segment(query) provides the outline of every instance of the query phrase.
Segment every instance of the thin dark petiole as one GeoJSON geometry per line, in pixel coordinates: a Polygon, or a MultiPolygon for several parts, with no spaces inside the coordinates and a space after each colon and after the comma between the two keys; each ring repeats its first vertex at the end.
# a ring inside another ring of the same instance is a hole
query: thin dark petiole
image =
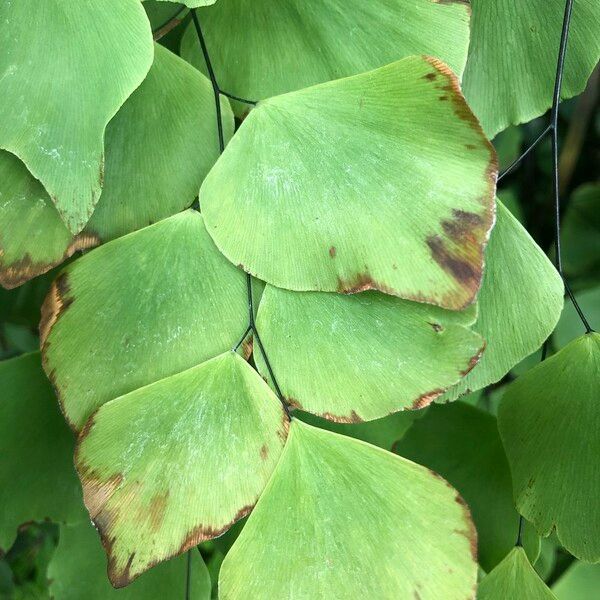
{"type": "Polygon", "coordinates": [[[515,543],[515,546],[520,547],[524,546],[523,545],[523,536],[524,522],[524,518],[520,515],[519,514],[519,519],[518,530],[517,539],[515,543]]]}
{"type": "Polygon", "coordinates": [[[221,90],[220,89],[220,93],[225,96],[229,98],[249,105],[253,105],[253,106],[257,104],[257,101],[245,99],[237,96],[228,92],[221,90]]]}
{"type": "Polygon", "coordinates": [[[288,420],[291,420],[291,415],[286,401],[285,400],[275,376],[258,331],[255,325],[252,328],[256,341],[264,361],[278,398],[287,416],[288,420]]]}
{"type": "Polygon", "coordinates": [[[196,10],[192,9],[191,14],[194,25],[201,48],[213,90],[215,101],[219,147],[221,154],[224,150],[225,146],[224,141],[223,128],[220,99],[220,89],[214,72],[200,24],[197,15],[196,10]]]}
{"type": "Polygon", "coordinates": [[[543,131],[528,148],[499,175],[497,181],[500,182],[505,176],[509,174],[518,166],[519,166],[523,159],[527,157],[530,153],[539,143],[552,129],[552,125],[548,125],[543,131]]]}
{"type": "Polygon", "coordinates": [[[241,345],[242,345],[246,338],[249,333],[252,332],[252,327],[249,325],[240,339],[237,343],[232,349],[233,352],[237,352],[237,351],[241,345]]]}

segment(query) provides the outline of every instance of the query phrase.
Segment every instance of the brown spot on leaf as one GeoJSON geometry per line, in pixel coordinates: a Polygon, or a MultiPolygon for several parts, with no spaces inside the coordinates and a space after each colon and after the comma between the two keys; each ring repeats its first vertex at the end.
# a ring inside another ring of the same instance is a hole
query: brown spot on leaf
{"type": "Polygon", "coordinates": [[[422,78],[429,81],[435,81],[437,77],[437,73],[435,72],[432,72],[425,74],[422,78]]]}
{"type": "Polygon", "coordinates": [[[45,273],[55,266],[63,262],[71,256],[77,251],[91,248],[100,244],[101,240],[96,233],[82,233],[74,237],[61,256],[55,260],[34,262],[28,252],[20,259],[8,265],[1,263],[4,252],[0,247],[0,285],[6,289],[12,289],[21,285],[33,278],[45,273]]]}
{"type": "Polygon", "coordinates": [[[208,525],[199,525],[193,528],[187,536],[176,553],[175,555],[180,554],[199,544],[204,541],[220,536],[226,531],[231,528],[232,525],[250,513],[254,506],[254,503],[243,507],[239,510],[231,521],[222,527],[215,528],[208,525]]]}
{"type": "Polygon", "coordinates": [[[444,329],[442,325],[438,323],[432,323],[430,322],[429,324],[433,329],[436,333],[438,333],[442,331],[444,329]]]}
{"type": "Polygon", "coordinates": [[[475,145],[468,143],[466,145],[465,143],[465,148],[469,150],[475,150],[478,148],[475,145]]]}
{"type": "Polygon", "coordinates": [[[319,416],[330,421],[338,423],[351,424],[356,424],[364,422],[364,419],[359,416],[353,409],[349,415],[336,415],[330,412],[326,412],[318,415],[319,416]]]}
{"type": "Polygon", "coordinates": [[[335,246],[331,246],[329,249],[329,255],[331,258],[335,258],[336,254],[336,250],[335,246]]]}
{"type": "Polygon", "coordinates": [[[481,266],[474,265],[455,249],[451,249],[439,235],[429,236],[426,241],[434,260],[458,282],[472,292],[473,297],[478,289],[480,284],[481,272],[481,266]]]}
{"type": "Polygon", "coordinates": [[[430,404],[446,390],[441,389],[437,389],[430,392],[425,393],[418,397],[413,403],[410,408],[413,410],[418,410],[424,408],[430,404]]]}
{"type": "Polygon", "coordinates": [[[43,351],[48,336],[52,328],[62,314],[66,311],[73,301],[73,298],[69,296],[70,289],[68,281],[68,273],[61,274],[54,280],[44,301],[41,308],[41,318],[39,326],[40,342],[43,351]]]}
{"type": "Polygon", "coordinates": [[[484,339],[482,347],[479,350],[470,360],[468,365],[466,369],[460,372],[462,377],[466,376],[478,363],[487,345],[484,339]]]}
{"type": "Polygon", "coordinates": [[[260,456],[263,461],[264,461],[267,459],[269,452],[268,446],[265,444],[263,444],[260,449],[260,456]]]}
{"type": "MultiPolygon", "coordinates": [[[[472,519],[469,507],[460,494],[458,492],[455,497],[455,501],[460,505],[463,511],[463,516],[467,527],[463,530],[455,530],[455,533],[463,536],[468,540],[473,560],[476,564],[478,558],[477,537],[477,532],[472,519]]],[[[452,487],[449,482],[447,486],[452,487]]]]}
{"type": "Polygon", "coordinates": [[[162,494],[158,494],[153,497],[150,503],[149,510],[149,518],[151,531],[156,532],[159,530],[163,522],[168,500],[169,492],[168,490],[162,494]]]}

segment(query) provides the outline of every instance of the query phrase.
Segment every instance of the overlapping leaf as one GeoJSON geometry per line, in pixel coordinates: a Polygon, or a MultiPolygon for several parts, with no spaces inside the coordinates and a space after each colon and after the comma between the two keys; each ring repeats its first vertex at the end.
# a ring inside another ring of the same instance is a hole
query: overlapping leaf
{"type": "MultiPolygon", "coordinates": [[[[450,311],[426,304],[420,304],[375,292],[348,295],[314,292],[298,293],[267,286],[262,298],[257,318],[257,324],[275,370],[280,387],[289,404],[334,421],[349,423],[375,419],[400,410],[422,408],[430,403],[469,371],[483,350],[484,340],[468,328],[475,321],[477,311],[475,305],[464,311],[450,311]]],[[[255,359],[262,375],[269,376],[261,355],[257,354],[255,359]]]]}
{"type": "MultiPolygon", "coordinates": [[[[275,3],[264,0],[220,0],[215,6],[198,12],[221,89],[245,98],[258,100],[338,78],[358,74],[387,64],[410,55],[430,55],[442,59],[460,76],[465,66],[469,37],[469,7],[462,1],[441,2],[426,0],[372,0],[367,3],[356,0],[281,0],[275,3]]],[[[182,56],[200,68],[205,69],[193,24],[186,32],[182,44],[182,56]]],[[[248,105],[236,104],[236,112],[240,115],[248,111],[248,105]]]]}
{"type": "Polygon", "coordinates": [[[61,527],[60,541],[48,568],[49,590],[53,598],[64,600],[110,600],[114,598],[118,600],[160,600],[176,597],[187,597],[191,600],[209,600],[211,585],[210,578],[206,567],[198,552],[192,552],[191,559],[190,596],[186,596],[187,568],[188,556],[180,557],[158,566],[149,573],[144,575],[124,590],[114,590],[106,578],[106,559],[99,539],[92,525],[87,522],[74,526],[61,527]]]}
{"type": "Polygon", "coordinates": [[[473,302],[482,277],[483,251],[493,220],[496,169],[495,154],[461,96],[457,80],[445,65],[434,59],[411,57],[370,72],[266,100],[251,112],[201,187],[200,200],[209,232],[222,252],[234,263],[271,284],[295,290],[353,292],[376,289],[408,299],[427,302],[458,310],[473,302]]]}
{"type": "Polygon", "coordinates": [[[600,588],[600,564],[590,565],[578,561],[574,561],[553,586],[552,590],[556,595],[559,600],[588,600],[591,592],[600,588]]]}
{"type": "Polygon", "coordinates": [[[563,283],[555,268],[527,232],[502,204],[497,202],[497,220],[486,251],[486,268],[480,293],[478,297],[478,318],[473,328],[486,340],[486,348],[479,362],[468,375],[444,396],[442,400],[450,400],[470,391],[475,391],[499,380],[514,366],[537,349],[552,332],[560,316],[563,305],[563,283]]]}
{"type": "Polygon", "coordinates": [[[126,99],[143,80],[151,65],[153,53],[151,31],[141,3],[137,0],[107,0],[101,3],[60,0],[18,0],[0,5],[0,20],[3,25],[0,32],[0,120],[3,124],[0,133],[0,147],[19,156],[34,176],[42,182],[70,231],[77,234],[88,220],[101,194],[104,164],[103,139],[105,126],[126,99]]]}
{"type": "Polygon", "coordinates": [[[219,583],[220,597],[224,600],[292,597],[296,600],[362,597],[388,599],[419,597],[424,600],[473,598],[476,573],[476,536],[468,510],[455,490],[443,480],[424,468],[360,441],[317,429],[293,418],[287,443],[275,472],[247,523],[222,565],[219,583]]]}
{"type": "MultiPolygon", "coordinates": [[[[556,70],[559,43],[565,5],[564,0],[530,0],[516,3],[512,0],[473,0],[472,32],[467,64],[464,75],[464,91],[469,103],[480,120],[487,135],[491,137],[508,126],[528,121],[542,114],[551,106],[556,70]]],[[[591,73],[600,58],[600,3],[596,0],[576,0],[571,24],[562,87],[562,98],[568,98],[582,92],[591,73]]]]}
{"type": "Polygon", "coordinates": [[[247,325],[245,275],[229,263],[218,251],[205,230],[202,217],[193,211],[186,211],[98,248],[68,266],[56,280],[45,302],[41,330],[45,368],[57,391],[66,419],[78,431],[93,411],[106,401],[194,366],[233,347],[247,325]]]}
{"type": "Polygon", "coordinates": [[[600,454],[600,406],[597,401],[600,387],[600,335],[594,333],[578,338],[557,353],[517,379],[503,396],[499,411],[499,428],[511,468],[515,497],[519,511],[545,536],[555,529],[558,537],[567,550],[580,559],[592,562],[600,562],[600,504],[594,501],[600,488],[600,474],[596,465],[600,454]]]}
{"type": "Polygon", "coordinates": [[[6,550],[11,546],[20,525],[29,521],[51,519],[58,522],[75,522],[85,519],[80,487],[73,465],[72,457],[74,441],[58,409],[54,395],[42,370],[40,354],[38,352],[0,362],[0,388],[2,392],[0,407],[0,486],[0,549],[6,550]]]}
{"type": "MultiPolygon", "coordinates": [[[[213,92],[208,80],[167,50],[157,45],[154,62],[146,78],[107,126],[105,176],[102,196],[90,221],[81,234],[73,236],[64,224],[44,188],[14,155],[0,150],[0,283],[6,287],[13,287],[51,268],[79,249],[87,248],[145,226],[182,210],[191,204],[202,180],[216,159],[219,151],[216,128],[213,92]]],[[[229,139],[233,131],[233,116],[227,101],[222,100],[225,138],[229,139]]]]}
{"type": "Polygon", "coordinates": [[[81,435],[76,454],[76,465],[83,484],[85,505],[100,532],[109,558],[109,575],[114,586],[121,587],[155,564],[221,534],[234,522],[249,512],[261,493],[277,462],[287,435],[287,418],[274,394],[251,367],[234,352],[228,352],[200,365],[137,390],[103,405],[89,420],[81,435]]]}
{"type": "Polygon", "coordinates": [[[505,600],[509,599],[538,600],[556,600],[555,596],[539,577],[529,562],[523,548],[515,547],[499,565],[482,580],[479,586],[477,596],[478,600],[505,600]]]}
{"type": "MultiPolygon", "coordinates": [[[[495,416],[461,402],[457,402],[447,406],[432,406],[424,417],[416,422],[394,448],[397,453],[437,472],[459,491],[471,509],[478,534],[479,563],[486,572],[491,571],[512,548],[517,537],[519,516],[514,506],[510,471],[497,429],[495,416]]],[[[539,550],[538,536],[526,525],[524,543],[531,560],[535,559],[539,550]]]]}

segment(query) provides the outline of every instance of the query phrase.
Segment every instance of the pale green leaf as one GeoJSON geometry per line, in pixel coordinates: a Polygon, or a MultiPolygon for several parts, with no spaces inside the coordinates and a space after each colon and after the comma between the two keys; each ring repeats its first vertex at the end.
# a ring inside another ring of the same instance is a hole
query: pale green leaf
{"type": "MultiPolygon", "coordinates": [[[[75,526],[61,527],[59,544],[48,568],[49,588],[53,598],[60,600],[161,600],[173,598],[186,598],[187,565],[188,555],[176,558],[158,566],[123,590],[116,590],[112,588],[106,576],[106,559],[99,539],[93,527],[88,522],[75,526]]],[[[191,555],[190,600],[209,600],[211,585],[209,574],[205,564],[197,551],[193,551],[191,555]]]]}
{"type": "Polygon", "coordinates": [[[600,487],[600,472],[596,466],[600,453],[600,408],[598,402],[598,391],[600,387],[600,334],[593,333],[578,338],[557,353],[517,379],[505,393],[499,408],[499,427],[511,469],[516,503],[521,514],[536,526],[541,535],[547,536],[555,529],[559,540],[568,551],[578,558],[591,562],[600,562],[600,504],[596,501],[600,487]]]}
{"type": "MultiPolygon", "coordinates": [[[[478,534],[478,551],[479,563],[486,572],[491,571],[506,555],[514,545],[518,533],[519,515],[514,506],[512,485],[510,471],[498,432],[495,417],[479,409],[459,402],[444,406],[432,406],[424,417],[415,423],[402,439],[395,445],[395,452],[438,473],[457,489],[470,507],[478,534]]],[[[524,542],[529,555],[534,561],[539,551],[539,539],[530,527],[525,528],[524,542]]]]}
{"type": "Polygon", "coordinates": [[[61,0],[18,0],[0,3],[0,21],[3,25],[0,31],[0,104],[0,148],[11,151],[22,159],[31,173],[44,185],[67,226],[74,233],[78,233],[88,220],[100,196],[104,169],[103,135],[106,125],[126,99],[143,80],[152,62],[153,50],[150,26],[139,0],[106,0],[102,2],[61,0]]]}
{"type": "MultiPolygon", "coordinates": [[[[108,125],[106,131],[106,161],[103,193],[91,219],[81,234],[73,237],[64,224],[45,190],[16,157],[0,150],[0,283],[6,287],[14,287],[60,263],[76,250],[96,245],[148,225],[190,206],[203,179],[219,155],[213,92],[209,81],[175,55],[156,44],[154,63],[143,83],[131,96],[108,125]]],[[[227,100],[222,99],[225,140],[233,134],[233,116],[227,100]]]]}
{"type": "Polygon", "coordinates": [[[478,589],[477,600],[556,600],[555,596],[539,577],[529,562],[523,548],[515,547],[500,564],[481,581],[478,589]]]}
{"type": "Polygon", "coordinates": [[[259,376],[241,357],[230,351],[196,367],[137,390],[103,405],[89,420],[80,435],[75,461],[83,486],[85,504],[100,533],[109,558],[108,576],[117,588],[126,585],[151,566],[196,546],[202,541],[218,536],[252,509],[276,465],[287,435],[288,420],[276,396],[259,376]]]}
{"type": "Polygon", "coordinates": [[[560,316],[563,305],[563,283],[555,268],[517,219],[498,201],[497,206],[497,219],[486,253],[486,265],[481,292],[478,297],[478,318],[473,328],[486,340],[486,348],[479,362],[467,376],[444,396],[442,400],[452,400],[464,393],[477,390],[499,380],[514,366],[537,349],[551,334],[560,316]]]}
{"type": "Polygon", "coordinates": [[[40,327],[45,369],[57,389],[64,414],[73,428],[80,429],[93,411],[108,400],[196,365],[233,347],[247,326],[246,288],[244,275],[221,255],[206,232],[201,215],[192,211],[186,211],[93,250],[67,267],[55,281],[45,302],[40,327]]]}
{"type": "Polygon", "coordinates": [[[476,536],[468,510],[455,490],[428,470],[369,444],[312,427],[293,418],[287,443],[273,476],[238,538],[224,560],[219,577],[220,599],[225,600],[256,598],[286,598],[297,600],[375,598],[381,600],[418,597],[424,600],[473,598],[477,570],[475,552],[476,536]]]}
{"type": "Polygon", "coordinates": [[[264,101],[251,112],[202,185],[199,197],[209,232],[223,253],[235,264],[273,285],[290,289],[349,292],[376,289],[412,300],[423,301],[458,310],[473,302],[481,281],[484,248],[493,222],[496,169],[495,154],[461,96],[455,76],[437,59],[410,57],[374,71],[301,90],[264,101]]]}
{"type": "Polygon", "coordinates": [[[75,522],[86,518],[81,496],[81,490],[72,462],[74,440],[60,413],[56,399],[42,370],[40,352],[0,362],[0,456],[0,549],[7,550],[11,545],[21,524],[34,520],[40,521],[49,519],[60,522],[75,522]]]}
{"type": "MultiPolygon", "coordinates": [[[[518,2],[511,0],[472,0],[473,13],[471,25],[471,40],[463,87],[465,95],[490,138],[510,125],[528,121],[542,114],[551,107],[565,3],[565,0],[530,0],[518,2]]],[[[569,98],[582,92],[591,73],[600,58],[600,2],[596,0],[577,0],[574,4],[565,63],[561,97],[569,98]]]]}
{"type": "MultiPolygon", "coordinates": [[[[444,60],[459,76],[464,69],[469,39],[469,6],[461,1],[402,0],[279,0],[274,3],[267,0],[220,0],[215,6],[198,12],[211,58],[221,89],[246,99],[258,100],[339,78],[353,75],[379,67],[410,55],[429,55],[444,60]]],[[[183,37],[181,55],[204,71],[205,67],[194,25],[190,24],[183,37]]],[[[237,115],[242,115],[248,111],[248,105],[235,103],[237,115]]]]}
{"type": "MultiPolygon", "coordinates": [[[[267,286],[262,298],[257,319],[257,325],[282,392],[290,405],[336,422],[353,423],[376,419],[401,410],[423,408],[472,368],[483,349],[483,339],[468,328],[476,319],[476,306],[458,312],[404,300],[377,292],[367,292],[349,295],[314,292],[298,293],[267,286]]],[[[262,376],[269,377],[261,354],[257,353],[255,359],[262,376]]]]}

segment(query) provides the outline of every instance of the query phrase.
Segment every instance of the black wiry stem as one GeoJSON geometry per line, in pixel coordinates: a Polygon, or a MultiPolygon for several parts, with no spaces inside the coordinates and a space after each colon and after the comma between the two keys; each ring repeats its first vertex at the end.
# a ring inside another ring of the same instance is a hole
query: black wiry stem
{"type": "Polygon", "coordinates": [[[212,86],[215,100],[217,126],[220,152],[223,153],[225,146],[224,141],[223,128],[220,99],[220,90],[212,65],[198,17],[195,8],[191,12],[192,18],[196,31],[212,86]]]}
{"type": "MultiPolygon", "coordinates": [[[[245,339],[249,332],[252,332],[264,361],[277,396],[289,421],[291,418],[289,408],[279,386],[255,323],[252,288],[252,276],[248,273],[246,274],[248,305],[248,326],[242,337],[233,349],[235,352],[239,348],[245,339]]],[[[215,100],[220,153],[224,152],[224,143],[222,117],[220,106],[220,93],[237,100],[251,104],[257,104],[253,101],[248,101],[221,91],[214,71],[199,20],[195,9],[192,9],[191,14],[212,86],[215,100]]]]}
{"type": "Polygon", "coordinates": [[[553,184],[555,219],[555,239],[556,255],[555,259],[556,267],[564,282],[565,289],[583,324],[588,334],[593,331],[564,276],[561,252],[560,219],[560,191],[558,161],[558,116],[566,51],[572,12],[573,0],[566,0],[557,65],[551,116],[551,131],[553,174],[553,184]]]}

